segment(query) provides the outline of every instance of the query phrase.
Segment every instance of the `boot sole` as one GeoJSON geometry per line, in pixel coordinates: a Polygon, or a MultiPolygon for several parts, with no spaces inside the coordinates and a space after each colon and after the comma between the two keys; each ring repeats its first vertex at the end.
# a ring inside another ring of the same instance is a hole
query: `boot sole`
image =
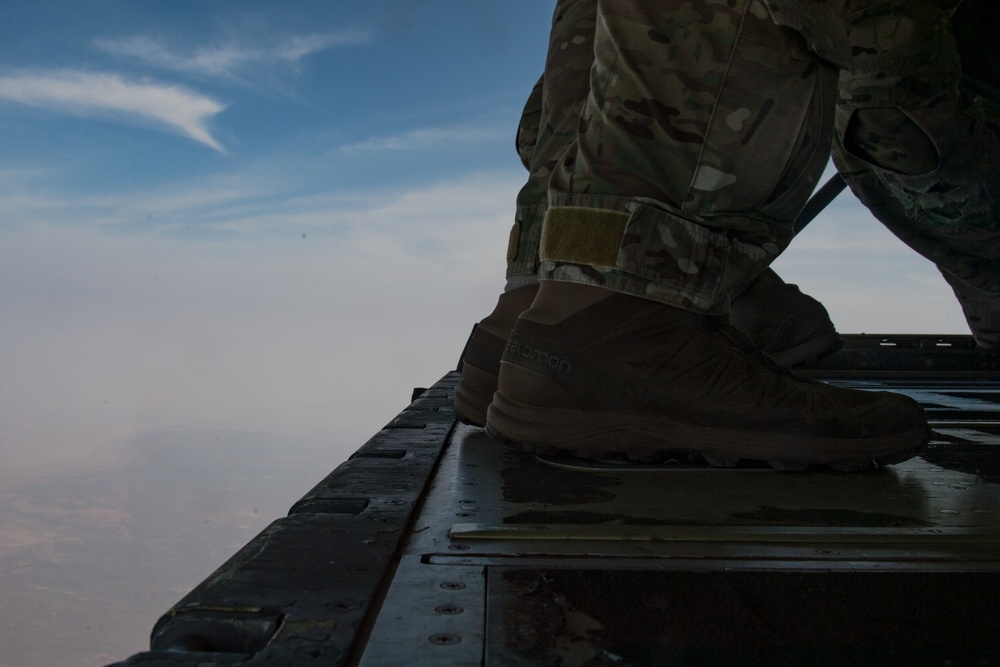
{"type": "Polygon", "coordinates": [[[489,409],[486,431],[491,438],[520,450],[542,455],[567,454],[582,458],[595,459],[623,456],[633,461],[656,461],[680,455],[698,458],[715,467],[734,467],[741,461],[765,462],[778,471],[801,471],[812,465],[825,465],[839,471],[857,471],[871,468],[873,464],[895,464],[915,457],[926,445],[929,435],[927,427],[873,438],[835,439],[789,433],[754,434],[743,430],[689,424],[669,419],[596,412],[532,407],[509,400],[498,391],[489,409]]]}

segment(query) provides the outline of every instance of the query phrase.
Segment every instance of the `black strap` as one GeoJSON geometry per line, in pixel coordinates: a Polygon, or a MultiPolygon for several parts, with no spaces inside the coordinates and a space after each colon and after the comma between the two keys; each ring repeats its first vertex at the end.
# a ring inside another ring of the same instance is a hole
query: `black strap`
{"type": "Polygon", "coordinates": [[[846,183],[840,173],[835,173],[829,180],[816,191],[806,203],[794,221],[794,234],[799,233],[846,188],[846,183]]]}

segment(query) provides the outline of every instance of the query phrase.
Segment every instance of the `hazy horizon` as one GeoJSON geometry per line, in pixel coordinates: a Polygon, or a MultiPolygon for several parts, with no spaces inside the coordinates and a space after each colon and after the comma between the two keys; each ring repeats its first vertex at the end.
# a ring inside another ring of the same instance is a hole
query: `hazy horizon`
{"type": "MultiPolygon", "coordinates": [[[[159,4],[110,0],[95,7],[43,1],[18,6],[0,27],[0,197],[0,592],[8,602],[0,619],[0,667],[88,664],[117,661],[143,649],[158,616],[354,451],[407,404],[413,386],[429,386],[454,366],[472,325],[491,309],[503,284],[503,258],[523,170],[514,149],[514,131],[524,99],[541,70],[553,1],[515,0],[502,4],[303,1],[292,10],[259,0],[159,4]]],[[[898,242],[845,193],[814,222],[775,265],[781,275],[824,302],[842,333],[968,333],[956,302],[933,266],[898,242]]]]}

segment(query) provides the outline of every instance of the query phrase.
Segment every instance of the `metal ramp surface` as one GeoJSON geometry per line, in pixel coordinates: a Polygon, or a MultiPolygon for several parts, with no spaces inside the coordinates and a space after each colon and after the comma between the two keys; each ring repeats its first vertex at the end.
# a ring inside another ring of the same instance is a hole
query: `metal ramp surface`
{"type": "Polygon", "coordinates": [[[926,454],[905,463],[860,473],[785,473],[752,466],[721,470],[685,462],[644,465],[538,458],[509,450],[488,439],[482,430],[455,423],[450,402],[459,374],[448,373],[278,520],[169,611],[152,631],[151,650],[128,659],[122,665],[476,665],[910,664],[1000,665],[1000,376],[997,355],[975,350],[967,337],[849,336],[845,349],[808,372],[833,382],[906,392],[924,405],[935,431],[926,454]]]}

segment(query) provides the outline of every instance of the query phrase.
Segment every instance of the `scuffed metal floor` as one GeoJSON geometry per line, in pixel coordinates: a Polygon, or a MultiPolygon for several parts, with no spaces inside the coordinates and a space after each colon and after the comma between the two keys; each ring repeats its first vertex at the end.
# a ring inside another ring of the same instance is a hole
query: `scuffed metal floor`
{"type": "Polygon", "coordinates": [[[397,665],[980,664],[1000,663],[1000,386],[996,357],[972,350],[966,339],[891,341],[854,337],[843,354],[810,373],[844,385],[905,392],[924,404],[935,432],[925,454],[908,462],[858,473],[839,473],[826,469],[791,474],[753,465],[721,470],[683,461],[652,465],[537,458],[502,447],[478,429],[455,423],[450,403],[459,375],[450,372],[276,522],[167,613],[154,630],[152,649],[122,665],[252,665],[275,664],[397,665]]]}
{"type": "Polygon", "coordinates": [[[508,450],[487,438],[480,429],[458,426],[403,556],[404,569],[390,590],[361,665],[393,664],[401,641],[408,651],[434,651],[434,664],[707,664],[842,663],[897,664],[997,658],[1000,600],[1000,409],[997,391],[976,383],[903,389],[928,405],[950,405],[925,455],[902,464],[861,473],[812,472],[783,474],[761,466],[724,470],[678,462],[656,466],[538,458],[508,450]],[[393,614],[391,610],[450,606],[462,607],[462,614],[393,614]],[[465,603],[455,602],[437,583],[446,580],[461,584],[465,603]],[[413,588],[435,593],[424,605],[414,605],[413,588]],[[445,636],[452,642],[435,644],[428,638],[445,636]]]}

